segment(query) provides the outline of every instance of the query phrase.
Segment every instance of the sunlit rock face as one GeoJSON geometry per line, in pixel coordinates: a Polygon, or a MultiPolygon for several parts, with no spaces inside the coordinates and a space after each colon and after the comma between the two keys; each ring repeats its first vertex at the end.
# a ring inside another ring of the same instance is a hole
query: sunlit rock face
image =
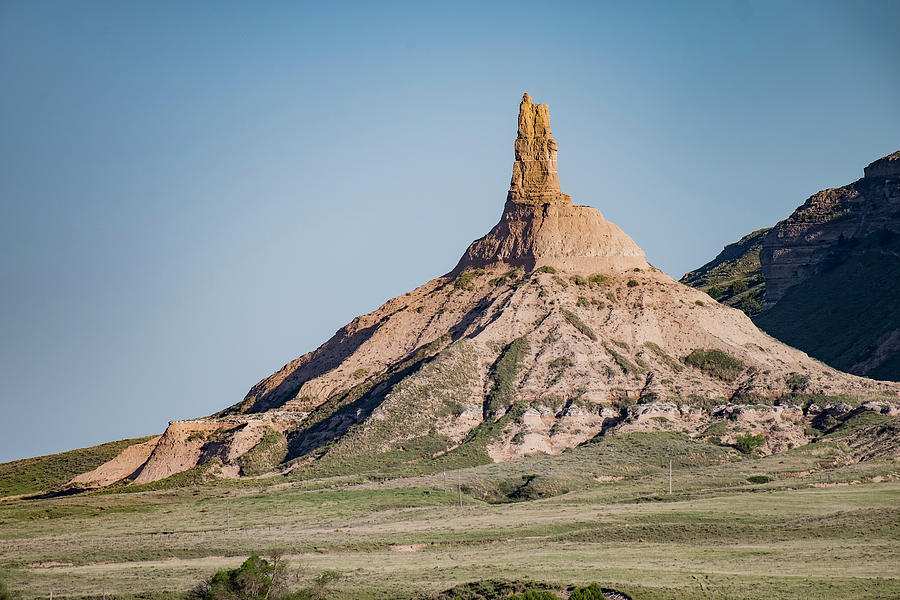
{"type": "Polygon", "coordinates": [[[643,251],[618,227],[605,219],[597,208],[574,205],[569,196],[561,192],[558,174],[558,145],[551,135],[549,106],[543,104],[534,104],[526,92],[519,106],[517,138],[514,143],[515,158],[507,201],[499,223],[484,237],[474,242],[468,249],[453,273],[468,269],[507,266],[531,269],[545,265],[551,265],[575,272],[591,273],[647,267],[643,251]]]}

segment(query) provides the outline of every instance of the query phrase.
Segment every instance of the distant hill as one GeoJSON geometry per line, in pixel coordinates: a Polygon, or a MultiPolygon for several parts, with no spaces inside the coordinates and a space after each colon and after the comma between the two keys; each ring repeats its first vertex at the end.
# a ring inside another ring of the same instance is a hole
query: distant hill
{"type": "Polygon", "coordinates": [[[752,316],[760,312],[765,299],[765,282],[761,268],[759,255],[762,248],[763,239],[772,228],[764,228],[748,234],[736,242],[727,246],[713,260],[699,268],[684,275],[679,282],[702,290],[721,303],[737,308],[752,316]]]}
{"type": "Polygon", "coordinates": [[[900,381],[900,204],[900,150],[871,163],[864,170],[865,177],[844,187],[824,190],[810,197],[787,218],[768,230],[757,230],[725,248],[713,261],[685,275],[681,281],[745,311],[762,330],[841,370],[885,380],[900,381]]]}

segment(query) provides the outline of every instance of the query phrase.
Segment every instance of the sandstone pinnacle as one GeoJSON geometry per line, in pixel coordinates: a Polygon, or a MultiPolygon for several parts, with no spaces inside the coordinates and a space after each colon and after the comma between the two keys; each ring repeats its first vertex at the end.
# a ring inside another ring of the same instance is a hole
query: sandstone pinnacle
{"type": "Polygon", "coordinates": [[[551,133],[549,107],[545,104],[534,104],[528,93],[523,96],[519,109],[517,136],[514,143],[514,161],[510,188],[500,222],[484,237],[474,242],[468,249],[453,272],[457,273],[468,269],[509,266],[531,269],[545,265],[563,268],[575,272],[596,273],[648,267],[642,250],[618,227],[605,219],[597,208],[574,205],[569,196],[561,192],[557,170],[558,146],[551,133]]]}
{"type": "Polygon", "coordinates": [[[518,120],[518,134],[515,143],[515,159],[508,199],[521,203],[570,202],[569,196],[561,193],[557,167],[557,156],[558,146],[551,133],[549,107],[545,104],[533,104],[530,95],[525,93],[520,104],[518,120]]]}

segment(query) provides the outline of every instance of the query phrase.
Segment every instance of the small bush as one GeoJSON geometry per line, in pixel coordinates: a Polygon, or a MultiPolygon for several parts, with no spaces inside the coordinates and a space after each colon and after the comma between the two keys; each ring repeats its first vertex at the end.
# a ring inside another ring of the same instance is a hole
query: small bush
{"type": "Polygon", "coordinates": [[[587,285],[588,281],[583,277],[579,275],[574,275],[570,278],[575,284],[579,286],[583,286],[587,285]]]}
{"type": "Polygon", "coordinates": [[[706,290],[706,292],[712,299],[718,300],[722,297],[723,293],[721,289],[717,286],[713,285],[706,290]]]}
{"type": "Polygon", "coordinates": [[[696,300],[695,303],[695,305],[700,306],[705,306],[704,302],[700,300],[696,300]]]}
{"type": "Polygon", "coordinates": [[[739,306],[740,310],[749,316],[753,316],[757,314],[762,310],[762,306],[759,301],[754,298],[750,297],[745,297],[741,302],[739,306]]]}
{"type": "Polygon", "coordinates": [[[745,369],[745,365],[740,361],[717,349],[708,350],[700,349],[696,349],[682,360],[686,365],[697,368],[710,375],[728,382],[734,381],[745,369]]]}
{"type": "Polygon", "coordinates": [[[288,573],[280,555],[276,553],[272,557],[272,563],[254,554],[250,556],[241,566],[235,569],[224,569],[216,572],[206,581],[195,588],[188,596],[194,600],[324,600],[328,586],[342,577],[342,572],[332,570],[324,571],[313,580],[312,586],[298,590],[290,590],[288,584],[288,573]]]}
{"type": "Polygon", "coordinates": [[[631,287],[635,287],[639,285],[639,283],[638,281],[633,279],[629,279],[627,282],[627,286],[631,288],[631,287]]]}
{"type": "Polygon", "coordinates": [[[604,593],[602,588],[596,583],[589,584],[589,586],[578,588],[569,596],[569,600],[604,600],[608,597],[604,593]]]}
{"type": "Polygon", "coordinates": [[[607,292],[606,297],[610,302],[615,303],[617,302],[617,299],[615,295],[611,292],[607,292]]]}
{"type": "Polygon", "coordinates": [[[588,307],[590,306],[590,302],[587,298],[583,296],[579,296],[576,303],[576,306],[581,307],[588,307]]]}
{"type": "Polygon", "coordinates": [[[738,448],[745,454],[750,454],[765,444],[765,440],[764,436],[760,435],[745,434],[737,437],[736,440],[738,448]]]}
{"type": "Polygon", "coordinates": [[[759,484],[763,484],[772,481],[771,477],[763,475],[756,475],[754,476],[747,477],[747,481],[751,483],[759,484]]]}
{"type": "Polygon", "coordinates": [[[792,373],[786,377],[786,384],[790,390],[792,392],[796,393],[805,391],[809,384],[810,380],[809,376],[805,374],[792,373]]]}
{"type": "Polygon", "coordinates": [[[600,284],[604,283],[607,279],[607,277],[601,274],[594,274],[589,278],[589,282],[593,284],[600,284]]]}
{"type": "Polygon", "coordinates": [[[730,289],[732,295],[737,295],[741,293],[746,292],[748,288],[747,284],[742,280],[737,280],[731,283],[730,289]]]}
{"type": "Polygon", "coordinates": [[[557,270],[553,267],[548,265],[545,265],[540,267],[534,272],[541,273],[556,274],[557,270]]]}

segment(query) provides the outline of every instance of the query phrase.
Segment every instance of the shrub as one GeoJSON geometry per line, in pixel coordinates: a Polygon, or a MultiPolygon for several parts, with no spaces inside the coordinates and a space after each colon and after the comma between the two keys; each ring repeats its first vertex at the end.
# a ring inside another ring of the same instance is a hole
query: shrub
{"type": "Polygon", "coordinates": [[[534,272],[541,273],[556,274],[557,270],[553,267],[548,265],[545,265],[540,267],[534,272]]]}
{"type": "Polygon", "coordinates": [[[727,432],[727,421],[721,420],[712,424],[706,428],[702,435],[707,436],[721,436],[727,432]]]}
{"type": "Polygon", "coordinates": [[[0,600],[13,600],[19,596],[14,591],[10,591],[4,581],[0,578],[0,600]]]}
{"type": "Polygon", "coordinates": [[[700,349],[696,349],[682,360],[686,365],[697,368],[706,373],[727,382],[733,381],[742,373],[745,368],[744,364],[740,361],[717,349],[708,350],[700,349]]]}
{"type": "Polygon", "coordinates": [[[198,599],[209,600],[251,600],[268,598],[273,590],[273,576],[277,582],[284,570],[283,568],[277,568],[254,553],[241,566],[235,569],[223,569],[212,575],[207,582],[194,590],[193,596],[198,599]]]}
{"type": "Polygon", "coordinates": [[[763,484],[772,481],[771,477],[763,475],[755,475],[753,476],[747,477],[747,481],[751,483],[759,484],[763,484]]]}
{"type": "Polygon", "coordinates": [[[704,302],[700,300],[696,300],[695,303],[695,305],[700,306],[705,306],[704,302]]]}
{"type": "MultiPolygon", "coordinates": [[[[644,345],[648,348],[668,366],[677,372],[681,372],[683,370],[684,366],[675,359],[667,354],[657,343],[647,341],[644,345]]],[[[663,380],[663,383],[671,383],[671,379],[667,380],[663,380]]]]}
{"type": "Polygon", "coordinates": [[[737,280],[732,283],[730,287],[732,295],[736,295],[747,291],[748,287],[746,283],[742,280],[737,280]]]}
{"type": "Polygon", "coordinates": [[[792,373],[786,377],[786,383],[791,392],[803,392],[807,387],[810,380],[809,376],[805,374],[792,373]]]}
{"type": "Polygon", "coordinates": [[[275,553],[271,558],[271,563],[255,554],[250,556],[241,566],[235,569],[225,569],[218,571],[192,591],[189,597],[195,600],[324,600],[328,586],[342,577],[341,572],[332,570],[324,571],[314,579],[311,587],[293,591],[288,586],[288,573],[279,553],[275,553]]]}
{"type": "Polygon", "coordinates": [[[604,283],[607,279],[607,277],[601,274],[594,274],[589,278],[589,282],[595,284],[600,284],[604,283]]]}
{"type": "Polygon", "coordinates": [[[635,287],[639,285],[639,283],[638,281],[633,279],[629,279],[627,282],[627,286],[630,287],[635,287]]]}
{"type": "Polygon", "coordinates": [[[706,293],[713,299],[717,300],[722,297],[723,293],[721,289],[717,286],[713,285],[706,290],[706,293]]]}
{"type": "Polygon", "coordinates": [[[739,308],[749,316],[754,316],[762,310],[762,306],[759,301],[754,298],[750,297],[745,297],[741,302],[739,308]]]}
{"type": "Polygon", "coordinates": [[[581,307],[588,307],[590,306],[590,302],[587,298],[583,296],[579,296],[576,303],[576,306],[581,307]]]}
{"type": "Polygon", "coordinates": [[[588,283],[586,279],[579,275],[574,275],[570,278],[576,285],[581,286],[587,285],[587,283],[588,283]]]}
{"type": "Polygon", "coordinates": [[[617,299],[615,295],[611,292],[606,292],[606,297],[609,301],[613,303],[617,302],[617,299]]]}
{"type": "Polygon", "coordinates": [[[606,598],[602,588],[597,583],[593,583],[588,586],[576,589],[569,597],[569,600],[605,600],[606,598]]]}
{"type": "Polygon", "coordinates": [[[738,448],[739,449],[746,454],[750,454],[765,444],[765,440],[764,436],[760,435],[745,434],[743,435],[737,436],[736,440],[738,448]]]}

